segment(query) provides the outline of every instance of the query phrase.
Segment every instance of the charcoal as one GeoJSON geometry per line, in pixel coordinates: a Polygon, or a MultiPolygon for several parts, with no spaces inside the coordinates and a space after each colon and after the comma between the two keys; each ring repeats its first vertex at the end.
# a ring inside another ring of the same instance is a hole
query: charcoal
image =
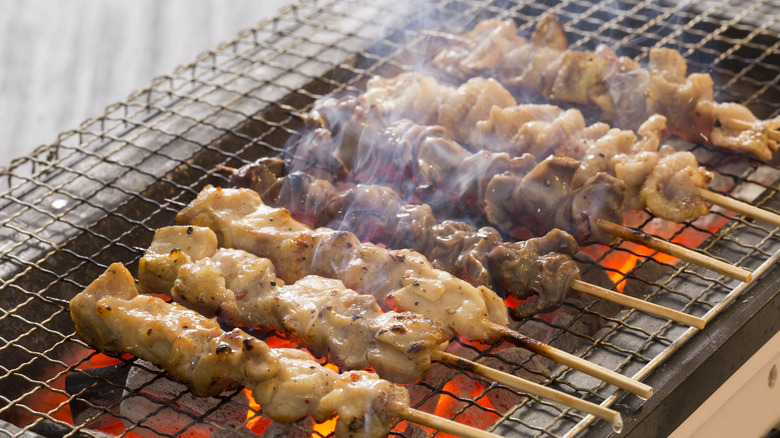
{"type": "Polygon", "coordinates": [[[314,426],[314,422],[309,416],[296,422],[290,423],[281,423],[272,421],[264,431],[263,436],[269,438],[308,438],[314,436],[320,436],[316,434],[312,434],[311,430],[314,426]]]}
{"type": "Polygon", "coordinates": [[[91,428],[100,428],[116,422],[119,411],[119,403],[123,393],[123,389],[130,367],[125,363],[117,363],[117,364],[104,367],[79,370],[68,374],[65,379],[65,389],[68,394],[76,397],[71,401],[70,406],[73,423],[77,425],[84,425],[91,428]]]}
{"type": "MultiPolygon", "coordinates": [[[[35,424],[28,425],[27,431],[38,436],[49,438],[60,438],[67,435],[67,436],[75,438],[111,438],[114,436],[95,430],[86,429],[73,433],[73,427],[47,419],[43,419],[35,424]]],[[[23,437],[27,435],[22,435],[23,437]]]]}
{"type": "Polygon", "coordinates": [[[161,376],[161,372],[148,371],[159,369],[149,362],[138,360],[128,375],[126,390],[120,406],[121,415],[126,427],[131,428],[133,432],[143,437],[158,437],[162,434],[168,434],[180,437],[195,437],[220,435],[225,437],[231,427],[237,429],[236,436],[252,436],[251,432],[243,426],[250,408],[248,399],[242,391],[225,392],[216,397],[195,397],[184,385],[161,376]]]}

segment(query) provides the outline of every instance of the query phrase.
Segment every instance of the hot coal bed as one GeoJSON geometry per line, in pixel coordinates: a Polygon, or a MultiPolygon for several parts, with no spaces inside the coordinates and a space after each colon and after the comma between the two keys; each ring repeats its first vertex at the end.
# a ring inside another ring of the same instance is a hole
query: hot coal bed
{"type": "MultiPolygon", "coordinates": [[[[692,71],[707,72],[715,79],[717,100],[746,103],[760,118],[778,115],[779,24],[770,4],[729,5],[646,2],[495,2],[441,1],[422,5],[400,2],[302,2],[180,68],[51,144],[13,163],[4,175],[0,203],[3,243],[0,327],[0,418],[9,436],[200,435],[249,436],[317,436],[330,434],[328,425],[314,425],[310,420],[283,426],[254,416],[256,408],[241,390],[209,399],[197,400],[152,366],[134,358],[112,359],[91,351],[75,334],[66,303],[114,262],[124,262],[133,273],[155,230],[173,223],[173,218],[206,184],[229,187],[231,182],[220,166],[236,168],[262,157],[285,157],[284,150],[305,129],[300,118],[321,96],[363,92],[367,79],[418,70],[431,55],[430,48],[441,42],[435,33],[462,34],[482,20],[495,17],[515,20],[521,35],[529,35],[544,14],[553,13],[564,24],[571,47],[590,50],[602,42],[643,63],[650,48],[664,46],[680,50],[692,71]]],[[[703,253],[755,273],[752,282],[742,282],[628,243],[589,247],[576,257],[588,281],[707,319],[704,331],[575,293],[556,311],[513,322],[512,328],[652,386],[655,394],[646,400],[511,345],[480,345],[456,338],[450,351],[621,412],[626,436],[671,432],[778,329],[777,271],[771,270],[780,249],[776,228],[716,209],[707,218],[670,225],[644,212],[625,217],[627,225],[696,248],[703,253]]],[[[523,394],[467,372],[437,363],[423,382],[409,387],[414,407],[507,436],[606,436],[613,433],[612,424],[536,396],[523,394]]],[[[676,146],[689,149],[716,175],[711,187],[777,213],[777,159],[762,163],[743,155],[717,152],[707,146],[679,141],[676,146]]],[[[401,422],[391,436],[427,436],[429,430],[401,422]]]]}

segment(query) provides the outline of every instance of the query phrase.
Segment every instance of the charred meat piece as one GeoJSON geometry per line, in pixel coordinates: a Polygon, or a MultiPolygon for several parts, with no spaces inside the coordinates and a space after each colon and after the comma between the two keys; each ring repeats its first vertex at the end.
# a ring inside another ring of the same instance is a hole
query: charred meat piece
{"type": "Polygon", "coordinates": [[[553,157],[542,162],[525,175],[520,175],[510,172],[499,175],[492,179],[488,188],[485,211],[489,221],[512,235],[521,235],[526,227],[534,234],[538,234],[550,224],[569,224],[567,230],[580,242],[592,241],[603,242],[610,242],[615,238],[603,232],[596,222],[599,218],[618,223],[622,222],[622,205],[624,189],[623,183],[600,172],[577,190],[571,191],[572,180],[578,168],[576,161],[562,157],[553,157]],[[556,205],[555,200],[566,202],[556,205]]]}

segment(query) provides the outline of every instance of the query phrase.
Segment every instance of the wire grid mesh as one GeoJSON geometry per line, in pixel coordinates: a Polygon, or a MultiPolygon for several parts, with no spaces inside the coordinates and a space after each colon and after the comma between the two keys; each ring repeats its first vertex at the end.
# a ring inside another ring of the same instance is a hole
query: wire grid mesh
{"type": "MultiPolygon", "coordinates": [[[[2,250],[0,297],[1,417],[21,426],[49,421],[67,428],[70,397],[62,388],[63,377],[94,358],[74,334],[67,310],[57,300],[71,298],[114,261],[124,262],[133,271],[155,228],[171,224],[174,214],[206,184],[228,185],[227,179],[215,169],[217,165],[238,166],[261,156],[278,154],[301,126],[296,114],[309,108],[314,100],[330,92],[358,91],[371,75],[415,69],[425,54],[425,28],[460,33],[485,17],[515,18],[521,33],[528,34],[543,13],[553,12],[566,24],[573,47],[591,49],[603,42],[638,60],[645,60],[651,46],[674,46],[686,56],[690,71],[708,71],[715,77],[717,98],[745,103],[761,118],[778,115],[778,25],[772,2],[757,2],[738,7],[727,2],[522,2],[440,1],[423,4],[362,1],[302,2],[166,76],[32,154],[13,162],[2,181],[0,207],[2,250]]],[[[556,320],[535,317],[517,324],[520,330],[545,336],[548,343],[563,346],[586,358],[630,376],[644,377],[693,332],[684,326],[599,302],[570,300],[559,311],[569,317],[556,320]]],[[[511,436],[560,436],[584,431],[593,418],[535,397],[520,394],[488,381],[437,364],[424,382],[411,388],[416,405],[511,436]]],[[[643,249],[626,244],[611,249],[588,262],[593,276],[603,275],[609,257],[636,257],[636,265],[628,270],[624,291],[699,316],[714,317],[745,285],[690,265],[650,257],[643,249]]],[[[689,234],[711,255],[752,270],[762,270],[778,252],[776,229],[717,210],[705,219],[669,228],[642,212],[628,219],[634,226],[670,239],[689,234]]],[[[515,350],[473,345],[457,340],[454,347],[460,353],[599,403],[612,404],[621,393],[589,377],[539,364],[539,359],[515,350]]],[[[689,145],[704,164],[716,171],[715,189],[752,188],[736,195],[777,212],[775,181],[778,166],[715,153],[705,147],[689,145]]],[[[420,429],[401,429],[394,434],[409,436],[420,429]]],[[[192,424],[211,420],[192,415],[192,424]]]]}

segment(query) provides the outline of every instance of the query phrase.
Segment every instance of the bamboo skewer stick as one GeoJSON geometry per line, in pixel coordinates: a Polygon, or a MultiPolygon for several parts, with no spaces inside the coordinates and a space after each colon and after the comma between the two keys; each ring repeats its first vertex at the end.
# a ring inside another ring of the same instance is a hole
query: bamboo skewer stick
{"type": "Polygon", "coordinates": [[[735,212],[771,225],[776,227],[780,227],[780,215],[771,212],[732,198],[704,189],[699,189],[698,193],[701,198],[708,202],[735,212]]]}
{"type": "Polygon", "coordinates": [[[455,44],[464,45],[468,45],[472,42],[467,38],[443,32],[434,31],[430,30],[421,30],[420,34],[427,37],[431,37],[437,39],[441,39],[455,44]]]}
{"type": "Polygon", "coordinates": [[[752,278],[752,273],[749,271],[702,254],[697,252],[661,239],[643,232],[636,230],[601,219],[597,219],[597,223],[604,231],[622,239],[636,243],[683,260],[709,269],[719,273],[744,282],[749,282],[752,278]]]}
{"type": "Polygon", "coordinates": [[[620,388],[644,398],[649,398],[654,390],[650,386],[581,358],[528,337],[507,327],[496,324],[491,324],[492,329],[506,340],[516,344],[530,351],[550,359],[561,364],[595,377],[620,388]]]}
{"type": "Polygon", "coordinates": [[[706,323],[704,319],[639,299],[616,292],[591,284],[578,280],[573,280],[571,286],[574,290],[625,306],[633,308],[646,313],[662,317],[700,329],[703,329],[706,323]]]}
{"type": "Polygon", "coordinates": [[[392,413],[398,418],[454,435],[464,438],[496,438],[498,435],[467,425],[450,420],[422,411],[409,407],[404,410],[392,413]]]}
{"type": "Polygon", "coordinates": [[[448,364],[461,369],[468,370],[514,389],[559,403],[608,421],[619,427],[622,422],[621,414],[616,411],[584,400],[542,385],[537,384],[521,378],[462,358],[455,355],[437,350],[432,350],[432,359],[438,362],[448,364]]]}
{"type": "MultiPolygon", "coordinates": [[[[746,130],[750,130],[755,128],[757,124],[760,125],[763,121],[750,122],[742,120],[736,119],[731,119],[724,123],[737,128],[746,130]]],[[[768,138],[776,142],[780,142],[780,132],[774,129],[766,128],[768,138]]]]}

